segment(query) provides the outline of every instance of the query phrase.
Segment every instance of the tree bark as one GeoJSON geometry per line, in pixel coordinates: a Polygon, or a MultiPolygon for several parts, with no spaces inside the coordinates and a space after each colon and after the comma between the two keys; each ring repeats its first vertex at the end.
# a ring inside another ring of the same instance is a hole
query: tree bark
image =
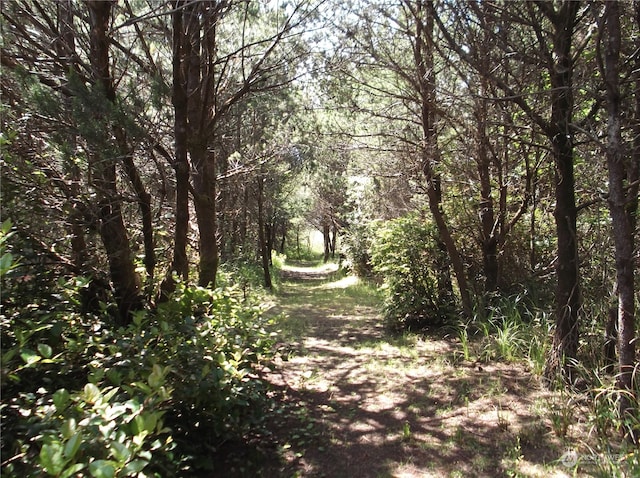
{"type": "Polygon", "coordinates": [[[337,243],[338,226],[335,220],[332,221],[330,245],[331,255],[331,259],[335,259],[335,255],[337,243]]]}
{"type": "Polygon", "coordinates": [[[264,207],[263,187],[264,177],[261,173],[257,179],[257,187],[258,193],[257,197],[258,213],[258,237],[261,255],[264,280],[264,284],[267,289],[272,289],[272,283],[270,271],[270,259],[271,253],[265,235],[264,207]]]}
{"type": "Polygon", "coordinates": [[[205,14],[210,2],[185,3],[184,14],[185,26],[187,33],[186,52],[187,68],[187,84],[188,149],[193,169],[194,202],[199,234],[199,284],[204,287],[215,287],[219,260],[217,238],[217,222],[215,154],[208,150],[211,121],[211,99],[209,93],[212,71],[204,58],[213,58],[215,47],[215,25],[207,22],[210,18],[205,14]]]}
{"type": "Polygon", "coordinates": [[[173,89],[172,100],[174,111],[174,151],[175,155],[173,167],[175,172],[176,184],[174,246],[172,262],[161,287],[161,293],[164,298],[168,297],[175,289],[174,272],[184,281],[188,281],[188,271],[187,244],[189,221],[189,181],[190,175],[188,157],[188,118],[187,113],[188,99],[186,89],[186,82],[184,70],[185,58],[184,46],[187,40],[185,34],[182,8],[185,2],[180,0],[173,3],[174,10],[172,17],[173,39],[172,54],[173,89]]]}
{"type": "MultiPolygon", "coordinates": [[[[620,391],[619,402],[620,417],[632,414],[637,405],[633,383],[633,376],[636,364],[635,351],[635,296],[634,273],[634,229],[628,212],[630,199],[627,195],[626,181],[629,177],[622,136],[621,119],[620,71],[619,66],[621,42],[620,5],[618,1],[607,1],[605,6],[604,23],[604,72],[607,102],[607,139],[606,152],[609,182],[609,208],[612,224],[615,249],[615,257],[618,301],[618,340],[619,370],[616,381],[617,387],[620,391]]],[[[636,439],[632,430],[627,430],[632,440],[636,439]]]]}
{"type": "Polygon", "coordinates": [[[153,284],[156,261],[152,211],[151,202],[151,195],[147,192],[141,177],[130,153],[125,150],[130,148],[128,148],[124,131],[120,127],[116,127],[117,132],[115,136],[120,145],[120,149],[123,154],[122,162],[124,170],[132,185],[136,194],[141,215],[142,221],[142,226],[144,250],[144,262],[147,275],[147,281],[150,288],[153,284]]]}
{"type": "Polygon", "coordinates": [[[284,254],[285,250],[286,241],[287,233],[287,223],[286,219],[282,219],[281,222],[281,239],[279,249],[280,254],[284,254]]]}
{"type": "MultiPolygon", "coordinates": [[[[498,287],[498,241],[497,236],[499,232],[496,227],[492,193],[490,168],[491,164],[486,127],[487,117],[487,100],[480,98],[476,107],[476,118],[478,142],[477,166],[480,182],[480,202],[479,206],[480,226],[480,236],[485,282],[485,292],[490,294],[496,291],[498,287]]],[[[486,88],[483,88],[482,95],[486,95],[486,88]]],[[[481,84],[486,84],[485,80],[481,80],[481,84]]]]}
{"type": "Polygon", "coordinates": [[[328,217],[325,217],[322,226],[324,249],[323,262],[326,263],[328,262],[330,255],[331,249],[330,226],[329,221],[330,221],[328,217]]]}
{"type": "MultiPolygon", "coordinates": [[[[109,157],[104,148],[96,147],[90,156],[90,166],[93,176],[94,185],[98,194],[98,212],[100,220],[100,234],[107,254],[112,281],[119,312],[119,325],[127,325],[131,319],[131,313],[142,308],[142,302],[140,294],[140,281],[135,269],[128,236],[121,210],[121,201],[118,194],[116,179],[116,159],[109,157]]],[[[90,46],[92,75],[97,94],[104,95],[109,102],[114,103],[116,98],[109,66],[109,48],[108,29],[113,1],[88,1],[90,28],[90,46]]],[[[94,120],[99,123],[106,124],[108,119],[104,117],[104,113],[97,107],[94,120]]]]}
{"type": "Polygon", "coordinates": [[[573,32],[580,1],[564,1],[559,10],[549,17],[553,25],[553,51],[554,63],[550,69],[551,91],[551,117],[548,135],[551,141],[555,167],[555,193],[556,205],[554,213],[557,237],[556,288],[555,296],[556,312],[556,323],[550,355],[548,359],[545,375],[550,379],[559,373],[564,374],[565,378],[571,380],[572,361],[576,358],[578,346],[579,328],[578,318],[581,305],[577,235],[577,211],[576,206],[573,155],[573,135],[571,127],[573,111],[573,92],[572,88],[573,62],[571,55],[573,32]]]}
{"type": "Polygon", "coordinates": [[[219,262],[217,238],[216,213],[215,173],[213,153],[209,153],[198,145],[190,148],[192,161],[196,170],[194,177],[194,202],[199,234],[199,284],[204,287],[216,288],[216,276],[219,262]]]}
{"type": "MultiPolygon", "coordinates": [[[[439,233],[440,239],[445,246],[454,271],[465,315],[472,317],[472,303],[463,263],[441,207],[441,198],[440,181],[435,173],[433,165],[437,164],[440,157],[437,144],[436,119],[436,85],[433,38],[434,30],[434,6],[432,1],[425,2],[429,8],[425,8],[424,1],[420,0],[414,5],[408,5],[412,12],[416,25],[414,48],[414,60],[416,68],[416,78],[419,89],[421,108],[421,123],[423,138],[422,156],[421,161],[422,171],[426,181],[426,187],[430,210],[439,233]]],[[[449,295],[449,291],[440,290],[439,295],[449,295]]]]}
{"type": "MultiPolygon", "coordinates": [[[[70,132],[66,136],[66,143],[63,149],[63,160],[65,164],[65,169],[71,180],[69,188],[72,196],[69,208],[69,230],[73,265],[79,271],[83,271],[87,257],[87,248],[83,224],[84,220],[83,214],[79,209],[77,202],[79,197],[81,180],[81,172],[79,167],[73,159],[77,145],[76,131],[70,132]]],[[[64,74],[68,84],[72,76],[76,74],[77,68],[77,58],[75,48],[75,35],[73,5],[71,0],[62,0],[57,3],[57,13],[58,29],[60,36],[55,45],[58,57],[66,59],[67,70],[64,74]]],[[[65,109],[71,116],[72,110],[71,97],[64,95],[62,100],[65,109]]]]}

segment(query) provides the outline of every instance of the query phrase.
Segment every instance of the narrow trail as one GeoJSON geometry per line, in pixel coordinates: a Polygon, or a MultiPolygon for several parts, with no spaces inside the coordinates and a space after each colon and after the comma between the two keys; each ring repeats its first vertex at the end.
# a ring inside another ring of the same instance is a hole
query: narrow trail
{"type": "Polygon", "coordinates": [[[287,352],[267,377],[282,399],[291,404],[291,416],[296,418],[277,432],[284,456],[277,468],[267,467],[261,470],[262,477],[375,477],[510,476],[566,476],[557,461],[562,452],[542,414],[542,409],[549,399],[522,365],[498,363],[481,364],[462,363],[454,339],[446,338],[389,337],[383,328],[379,302],[352,277],[333,278],[336,269],[325,268],[287,267],[283,273],[283,290],[280,301],[274,312],[282,315],[284,348],[287,352]]]}

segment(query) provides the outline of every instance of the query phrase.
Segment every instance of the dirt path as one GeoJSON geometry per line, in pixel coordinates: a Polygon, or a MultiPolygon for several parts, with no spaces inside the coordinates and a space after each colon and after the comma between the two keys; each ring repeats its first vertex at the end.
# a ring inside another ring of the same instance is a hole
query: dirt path
{"type": "Polygon", "coordinates": [[[290,404],[288,417],[273,427],[274,438],[280,443],[280,461],[277,465],[264,463],[260,474],[264,476],[347,477],[430,477],[565,476],[566,469],[558,461],[564,451],[545,416],[552,401],[523,365],[496,363],[478,365],[464,362],[458,353],[459,345],[452,338],[389,337],[381,325],[380,306],[353,278],[331,279],[331,271],[298,267],[285,270],[282,299],[274,312],[283,313],[283,332],[288,353],[268,376],[281,401],[290,404]]]}

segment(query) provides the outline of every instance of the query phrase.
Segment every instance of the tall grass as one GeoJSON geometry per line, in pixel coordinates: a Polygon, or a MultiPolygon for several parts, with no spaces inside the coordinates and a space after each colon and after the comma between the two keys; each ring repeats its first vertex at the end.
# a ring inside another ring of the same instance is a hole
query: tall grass
{"type": "Polygon", "coordinates": [[[476,314],[471,321],[460,324],[458,330],[458,338],[461,344],[462,354],[466,361],[471,359],[484,361],[499,360],[510,362],[522,360],[526,361],[535,375],[543,372],[548,343],[550,320],[546,313],[525,304],[520,296],[516,296],[499,300],[486,311],[476,314]]]}
{"type": "MultiPolygon", "coordinates": [[[[546,414],[554,434],[573,448],[579,450],[574,468],[575,473],[587,470],[591,476],[615,477],[640,476],[640,448],[629,437],[640,437],[640,377],[635,381],[636,389],[632,391],[624,391],[616,388],[615,374],[607,373],[603,358],[604,328],[599,314],[590,314],[593,318],[582,326],[579,359],[573,365],[575,371],[572,384],[555,384],[556,396],[549,402],[546,414]],[[621,413],[619,409],[620,396],[629,395],[631,402],[636,404],[636,409],[630,413],[621,413]],[[574,426],[579,428],[572,433],[574,426]]],[[[478,312],[473,320],[459,325],[457,335],[460,346],[460,357],[467,361],[498,361],[527,363],[532,374],[542,376],[551,341],[552,318],[548,312],[527,304],[519,297],[498,299],[484,314],[478,312]]]]}

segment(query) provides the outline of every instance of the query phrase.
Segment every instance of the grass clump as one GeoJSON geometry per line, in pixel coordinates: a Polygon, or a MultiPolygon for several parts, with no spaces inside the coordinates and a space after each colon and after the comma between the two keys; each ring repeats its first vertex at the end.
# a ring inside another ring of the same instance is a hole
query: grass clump
{"type": "Polygon", "coordinates": [[[545,312],[523,304],[520,296],[500,300],[489,308],[488,313],[476,315],[473,320],[459,324],[456,333],[459,344],[459,350],[458,355],[466,361],[473,361],[477,360],[486,362],[496,360],[509,362],[520,361],[526,361],[534,374],[538,375],[542,374],[545,364],[550,326],[550,320],[545,312]]]}

